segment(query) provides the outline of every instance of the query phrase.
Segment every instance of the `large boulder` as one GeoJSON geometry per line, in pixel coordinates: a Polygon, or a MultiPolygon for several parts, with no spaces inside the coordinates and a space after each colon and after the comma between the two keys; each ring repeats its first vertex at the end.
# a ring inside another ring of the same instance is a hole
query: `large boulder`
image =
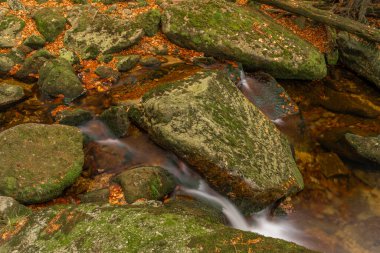
{"type": "Polygon", "coordinates": [[[77,76],[74,70],[68,61],[62,58],[58,58],[46,62],[42,67],[39,72],[40,77],[38,81],[41,91],[53,97],[62,94],[69,100],[73,100],[83,94],[85,90],[81,82],[77,76]]]}
{"type": "Polygon", "coordinates": [[[244,67],[250,70],[263,70],[277,78],[304,79],[322,79],[327,73],[324,57],[317,49],[282,26],[276,23],[256,9],[248,9],[223,0],[190,0],[188,1],[163,1],[164,10],[162,20],[162,30],[169,39],[180,46],[204,52],[208,55],[237,61],[243,63],[244,67]]]}
{"type": "Polygon", "coordinates": [[[359,75],[374,83],[380,89],[380,51],[377,46],[364,41],[361,41],[353,36],[351,36],[346,33],[341,32],[338,36],[337,42],[339,49],[339,53],[340,61],[346,66],[350,69],[355,72],[359,75]]]}
{"type": "Polygon", "coordinates": [[[242,231],[225,226],[219,222],[220,215],[198,204],[178,204],[174,203],[170,206],[152,207],[146,205],[125,207],[93,204],[83,204],[75,206],[63,206],[44,209],[29,217],[18,229],[10,226],[11,233],[7,233],[0,247],[0,252],[27,253],[31,252],[36,253],[81,252],[225,252],[252,252],[261,253],[268,252],[295,253],[312,251],[292,243],[277,239],[265,237],[254,233],[242,231]]]}
{"type": "Polygon", "coordinates": [[[160,145],[171,151],[194,167],[207,179],[211,186],[229,198],[238,206],[247,213],[261,208],[284,196],[295,193],[304,187],[302,177],[293,159],[289,144],[270,120],[245,98],[224,72],[206,71],[194,75],[186,79],[160,86],[144,96],[141,105],[130,108],[130,116],[139,126],[146,130],[152,139],[160,145]]]}
{"type": "Polygon", "coordinates": [[[72,28],[67,31],[64,38],[64,42],[67,48],[71,49],[79,53],[82,58],[87,59],[94,59],[101,53],[105,54],[119,52],[129,47],[138,42],[144,33],[143,29],[136,27],[136,25],[131,22],[110,16],[111,15],[101,14],[97,11],[92,9],[79,9],[77,8],[72,10],[69,14],[68,20],[72,24],[72,28]]]}
{"type": "Polygon", "coordinates": [[[10,48],[16,45],[16,43],[17,35],[22,31],[25,26],[25,21],[13,15],[5,15],[7,16],[2,16],[0,20],[0,48],[10,48]]]}
{"type": "Polygon", "coordinates": [[[10,196],[23,203],[38,203],[50,200],[60,195],[64,189],[72,184],[81,173],[84,159],[82,148],[82,135],[78,128],[68,126],[58,125],[47,125],[30,123],[16,126],[0,133],[0,195],[10,196]]]}

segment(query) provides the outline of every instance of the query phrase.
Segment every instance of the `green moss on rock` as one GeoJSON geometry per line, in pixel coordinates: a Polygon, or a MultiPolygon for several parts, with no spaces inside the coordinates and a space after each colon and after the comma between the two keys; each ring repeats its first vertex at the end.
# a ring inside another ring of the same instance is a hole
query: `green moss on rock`
{"type": "Polygon", "coordinates": [[[10,196],[23,203],[38,203],[50,200],[60,195],[64,189],[72,184],[81,173],[83,164],[82,135],[78,128],[60,125],[47,125],[30,123],[16,126],[0,133],[0,195],[10,196]]]}
{"type": "Polygon", "coordinates": [[[231,199],[238,206],[247,213],[259,209],[284,196],[292,194],[303,188],[303,181],[291,153],[290,147],[287,141],[270,121],[253,105],[245,98],[224,73],[206,70],[186,79],[162,85],[145,94],[141,105],[133,107],[130,111],[130,117],[141,127],[146,131],[155,142],[171,151],[194,167],[208,180],[212,187],[231,199]]]}
{"type": "Polygon", "coordinates": [[[190,0],[188,1],[164,1],[161,5],[164,10],[162,18],[162,30],[169,39],[180,46],[204,52],[208,55],[220,58],[232,59],[242,63],[248,70],[262,70],[277,78],[306,79],[319,79],[324,77],[327,73],[324,57],[317,49],[282,26],[276,23],[256,9],[248,9],[223,0],[190,0]]]}
{"type": "Polygon", "coordinates": [[[50,42],[54,41],[59,34],[64,30],[66,22],[66,19],[60,9],[47,7],[39,10],[35,13],[33,17],[36,23],[37,28],[39,32],[43,35],[48,42],[50,42]]]}
{"type": "Polygon", "coordinates": [[[142,206],[136,207],[114,207],[105,205],[101,206],[93,204],[84,204],[77,206],[65,206],[46,209],[35,213],[20,233],[14,235],[0,246],[0,252],[6,252],[10,250],[14,252],[52,253],[65,252],[105,252],[109,253],[120,252],[214,252],[217,248],[218,252],[279,252],[286,253],[313,252],[295,244],[277,239],[267,238],[257,234],[226,227],[218,221],[219,215],[213,214],[202,206],[176,203],[169,206],[157,207],[142,206]]]}

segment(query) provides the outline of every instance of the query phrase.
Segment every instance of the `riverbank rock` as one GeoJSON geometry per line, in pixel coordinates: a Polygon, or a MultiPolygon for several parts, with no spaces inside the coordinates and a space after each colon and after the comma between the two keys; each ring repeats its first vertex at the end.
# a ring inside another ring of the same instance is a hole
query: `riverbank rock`
{"type": "Polygon", "coordinates": [[[190,0],[188,1],[165,1],[161,4],[164,9],[162,20],[162,30],[169,39],[180,46],[204,52],[208,55],[237,61],[242,63],[247,70],[263,70],[276,78],[291,79],[321,79],[328,73],[323,55],[309,43],[303,40],[272,20],[256,9],[248,9],[223,0],[190,0]]]}
{"type": "Polygon", "coordinates": [[[283,253],[290,252],[295,253],[312,251],[292,243],[277,239],[267,238],[257,234],[227,227],[219,222],[219,216],[205,207],[173,203],[171,206],[156,207],[142,206],[129,207],[89,204],[83,204],[75,206],[63,206],[44,209],[29,217],[17,233],[11,233],[0,246],[0,252],[12,252],[16,253],[27,252],[51,253],[66,252],[213,252],[217,250],[221,252],[279,252],[283,253]]]}
{"type": "Polygon", "coordinates": [[[38,74],[40,69],[44,64],[47,61],[54,58],[54,57],[49,51],[42,49],[40,49],[31,55],[26,58],[24,63],[23,63],[21,68],[16,72],[15,77],[16,78],[26,82],[33,82],[37,81],[36,73],[37,74],[38,74]]]}
{"type": "Polygon", "coordinates": [[[48,42],[53,42],[61,32],[63,32],[66,23],[66,19],[63,14],[61,10],[58,8],[51,8],[47,7],[39,10],[33,15],[33,19],[35,20],[36,26],[38,30],[44,37],[48,42]]]}
{"type": "Polygon", "coordinates": [[[65,188],[71,185],[81,173],[83,164],[82,135],[78,128],[60,125],[47,125],[30,123],[16,126],[0,133],[0,194],[12,197],[23,203],[38,203],[47,201],[59,196],[65,188]]]}
{"type": "Polygon", "coordinates": [[[374,162],[380,165],[380,135],[375,137],[364,137],[357,135],[346,133],[345,138],[350,145],[356,152],[359,155],[365,159],[370,160],[368,161],[374,162]]]}
{"type": "Polygon", "coordinates": [[[39,76],[38,84],[42,92],[54,97],[63,94],[65,98],[71,101],[76,98],[83,94],[85,90],[75,72],[69,62],[62,58],[58,58],[49,61],[45,63],[39,71],[39,76]]]}
{"type": "Polygon", "coordinates": [[[176,184],[171,174],[164,169],[160,167],[138,167],[133,169],[123,172],[115,177],[114,181],[121,185],[124,193],[125,198],[128,203],[132,203],[139,199],[143,198],[149,200],[160,200],[170,193],[174,191],[176,184]]]}
{"type": "Polygon", "coordinates": [[[238,206],[247,213],[257,210],[286,195],[294,194],[304,187],[302,177],[292,157],[290,147],[287,141],[276,128],[272,122],[244,97],[238,89],[223,72],[208,71],[198,73],[189,78],[160,86],[145,95],[141,104],[130,109],[130,117],[141,127],[146,131],[155,142],[174,153],[199,171],[216,190],[228,197],[238,206]]]}
{"type": "Polygon", "coordinates": [[[88,9],[82,8],[77,8],[69,13],[68,19],[72,26],[72,28],[65,33],[64,42],[67,48],[71,49],[80,54],[83,59],[94,59],[101,53],[106,54],[119,52],[137,43],[144,34],[143,29],[136,27],[136,25],[131,22],[100,13],[92,8],[88,9]]]}
{"type": "Polygon", "coordinates": [[[24,91],[22,87],[16,85],[12,85],[8,84],[5,82],[1,82],[0,85],[0,109],[11,104],[21,100],[25,95],[24,91]]]}
{"type": "Polygon", "coordinates": [[[0,22],[0,48],[10,48],[15,46],[16,45],[16,41],[18,34],[22,31],[25,26],[25,21],[13,15],[5,15],[7,16],[2,16],[0,22]]]}
{"type": "Polygon", "coordinates": [[[372,82],[380,89],[380,51],[377,47],[366,42],[363,42],[352,36],[350,36],[346,33],[340,32],[338,35],[337,44],[338,42],[340,60],[343,64],[356,73],[361,76],[372,82]]]}

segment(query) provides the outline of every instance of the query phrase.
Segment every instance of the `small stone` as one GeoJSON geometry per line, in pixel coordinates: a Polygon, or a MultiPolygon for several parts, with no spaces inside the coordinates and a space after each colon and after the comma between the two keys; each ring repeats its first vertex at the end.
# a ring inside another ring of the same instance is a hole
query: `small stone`
{"type": "Polygon", "coordinates": [[[161,61],[157,58],[152,56],[145,56],[140,59],[140,63],[142,66],[149,67],[159,67],[161,65],[161,61]]]}
{"type": "Polygon", "coordinates": [[[134,66],[136,66],[138,62],[139,62],[141,57],[138,55],[127,55],[129,56],[120,57],[117,64],[117,67],[119,71],[124,72],[131,70],[134,66]]]}
{"type": "Polygon", "coordinates": [[[339,156],[334,153],[321,153],[323,154],[318,154],[317,159],[318,162],[320,166],[320,168],[322,172],[327,178],[339,176],[345,176],[350,174],[349,170],[346,167],[339,157],[339,156]]]}
{"type": "Polygon", "coordinates": [[[21,100],[25,95],[23,88],[19,86],[15,85],[11,85],[4,82],[3,82],[1,83],[0,84],[0,108],[2,108],[7,106],[11,104],[21,100]]]}
{"type": "Polygon", "coordinates": [[[82,194],[78,196],[82,204],[83,203],[108,203],[109,201],[109,196],[110,192],[109,189],[98,189],[100,190],[96,190],[82,194]]]}
{"type": "Polygon", "coordinates": [[[108,78],[112,79],[113,82],[116,82],[120,77],[120,73],[116,70],[113,69],[113,68],[105,66],[100,66],[96,68],[95,73],[96,74],[101,78],[108,78]]]}
{"type": "Polygon", "coordinates": [[[114,106],[104,111],[99,117],[101,121],[105,123],[116,137],[121,137],[127,134],[129,129],[130,123],[128,116],[127,107],[125,106],[114,106]]]}
{"type": "Polygon", "coordinates": [[[26,207],[18,202],[14,199],[10,197],[4,196],[0,196],[0,224],[2,220],[3,221],[6,221],[12,219],[17,218],[21,216],[27,215],[31,213],[31,210],[26,207]]]}
{"type": "Polygon", "coordinates": [[[171,174],[164,169],[160,167],[138,167],[121,173],[113,180],[122,186],[127,203],[132,203],[141,198],[149,200],[161,200],[165,196],[170,193],[174,190],[176,184],[171,174]]]}
{"type": "Polygon", "coordinates": [[[92,119],[92,115],[91,112],[81,109],[75,109],[73,110],[65,110],[58,113],[57,114],[55,118],[60,124],[75,126],[83,125],[84,124],[92,119]]]}
{"type": "Polygon", "coordinates": [[[43,48],[46,42],[46,41],[43,37],[36,35],[32,35],[25,39],[26,40],[22,43],[25,45],[33,49],[38,49],[43,48]]]}

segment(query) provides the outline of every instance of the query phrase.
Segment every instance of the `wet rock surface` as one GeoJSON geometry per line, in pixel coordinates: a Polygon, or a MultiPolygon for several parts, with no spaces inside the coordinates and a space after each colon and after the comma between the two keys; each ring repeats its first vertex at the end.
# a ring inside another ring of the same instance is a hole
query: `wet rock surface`
{"type": "Polygon", "coordinates": [[[352,147],[353,147],[356,152],[365,159],[370,160],[368,161],[374,162],[380,165],[380,136],[370,137],[364,137],[348,133],[346,135],[345,133],[345,138],[350,145],[352,147]]]}
{"type": "Polygon", "coordinates": [[[151,207],[147,206],[125,207],[119,207],[106,205],[84,204],[77,206],[65,206],[50,208],[40,211],[29,217],[21,232],[11,236],[0,247],[0,251],[27,252],[59,252],[69,250],[79,252],[118,252],[122,251],[133,252],[207,252],[214,251],[216,246],[222,252],[229,252],[235,250],[261,252],[313,252],[304,248],[291,243],[276,239],[268,238],[255,234],[226,227],[219,222],[219,215],[201,205],[174,203],[169,207],[151,207]],[[233,240],[238,240],[238,244],[234,245],[233,240]]]}
{"type": "Polygon", "coordinates": [[[72,184],[81,173],[83,164],[82,135],[78,129],[72,127],[59,125],[27,124],[22,124],[4,131],[0,133],[0,152],[1,156],[0,171],[0,194],[12,197],[23,203],[38,203],[50,200],[60,195],[64,189],[72,184]]]}
{"type": "Polygon", "coordinates": [[[164,85],[152,91],[144,97],[141,105],[130,109],[130,114],[133,120],[141,127],[146,130],[152,139],[160,145],[171,151],[197,169],[215,189],[227,196],[244,211],[248,213],[286,195],[293,194],[303,188],[302,177],[292,157],[289,145],[274,126],[258,109],[248,102],[229,79],[222,72],[201,72],[187,79],[164,85]]]}

